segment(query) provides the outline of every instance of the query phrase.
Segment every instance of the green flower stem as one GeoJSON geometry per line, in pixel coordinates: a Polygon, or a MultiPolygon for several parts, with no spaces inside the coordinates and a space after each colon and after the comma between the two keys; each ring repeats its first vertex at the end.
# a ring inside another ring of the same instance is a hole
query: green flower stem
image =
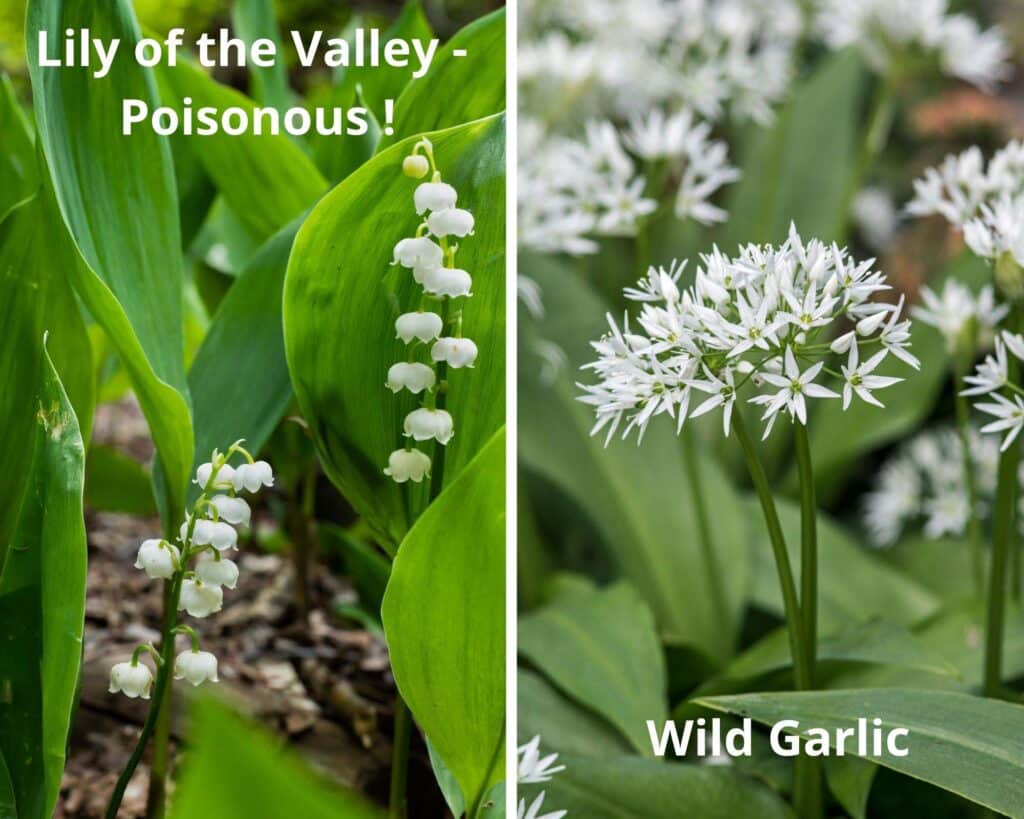
{"type": "Polygon", "coordinates": [[[681,434],[683,457],[696,519],[699,543],[705,559],[708,586],[710,590],[715,613],[720,622],[726,622],[729,615],[720,574],[718,569],[708,513],[707,500],[704,492],[699,460],[693,429],[688,425],[684,424],[681,434]]]}
{"type": "Polygon", "coordinates": [[[984,696],[995,697],[1000,694],[1007,583],[1007,564],[1013,539],[1016,514],[1019,452],[1018,444],[1014,442],[1000,457],[998,469],[998,480],[994,516],[994,526],[985,629],[984,696]]]}
{"type": "Polygon", "coordinates": [[[412,719],[410,710],[401,695],[397,695],[395,701],[392,765],[388,813],[389,819],[404,819],[407,815],[407,781],[412,719]]]}
{"type": "Polygon", "coordinates": [[[852,217],[852,206],[855,196],[862,186],[871,168],[887,143],[894,113],[897,78],[891,70],[885,77],[879,79],[875,92],[869,105],[867,119],[853,172],[850,178],[845,195],[840,236],[846,236],[852,217]]]}
{"type": "MultiPolygon", "coordinates": [[[[970,407],[968,399],[956,388],[955,393],[955,401],[957,421],[957,429],[963,455],[963,472],[968,504],[967,528],[972,574],[974,580],[976,594],[980,600],[984,593],[984,558],[980,522],[977,513],[978,500],[974,466],[971,456],[969,432],[970,407]]],[[[955,377],[955,383],[960,384],[960,375],[955,377]]]]}

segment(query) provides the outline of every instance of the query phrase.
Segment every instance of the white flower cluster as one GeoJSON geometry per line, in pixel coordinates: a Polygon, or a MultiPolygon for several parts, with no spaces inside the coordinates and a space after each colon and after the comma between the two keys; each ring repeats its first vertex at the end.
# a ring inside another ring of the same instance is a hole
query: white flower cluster
{"type": "Polygon", "coordinates": [[[994,354],[986,356],[985,360],[977,366],[974,374],[963,378],[968,387],[962,391],[961,396],[982,397],[973,404],[976,409],[996,418],[981,428],[982,433],[1007,433],[1000,448],[1004,452],[1015,440],[1024,426],[1024,389],[1009,379],[1009,366],[1008,351],[1019,362],[1024,362],[1024,337],[1004,330],[996,341],[994,354]]]}
{"type": "Polygon", "coordinates": [[[391,452],[384,473],[399,483],[420,482],[431,473],[431,457],[413,443],[433,440],[445,446],[454,435],[453,418],[443,407],[447,368],[473,367],[478,353],[476,343],[462,336],[462,313],[452,308],[455,299],[471,297],[472,276],[454,265],[458,244],[454,241],[473,234],[474,218],[470,211],[457,207],[457,190],[443,181],[435,164],[432,144],[424,137],[403,161],[403,173],[413,178],[431,177],[429,181],[420,183],[412,194],[415,211],[424,218],[413,237],[400,240],[395,246],[393,263],[409,269],[423,291],[417,310],[400,315],[395,322],[396,336],[407,345],[407,360],[393,364],[389,369],[385,386],[396,394],[403,390],[422,396],[421,406],[408,413],[404,420],[402,434],[407,440],[406,446],[391,452]],[[428,350],[429,363],[419,360],[421,348],[428,350]]]}
{"type": "Polygon", "coordinates": [[[927,169],[923,177],[914,181],[915,196],[907,206],[907,212],[916,215],[940,214],[955,227],[963,231],[965,241],[974,253],[995,262],[1006,254],[1020,266],[1024,266],[1024,141],[1013,141],[994,154],[987,166],[979,148],[975,145],[958,155],[948,155],[939,167],[927,169]]]}
{"type": "MultiPolygon", "coordinates": [[[[518,748],[518,784],[538,784],[550,781],[555,774],[565,770],[565,765],[556,766],[558,753],[543,755],[540,749],[541,736],[534,736],[532,740],[518,748]]],[[[528,805],[525,798],[520,799],[518,806],[518,819],[562,819],[567,813],[566,809],[541,814],[546,793],[542,790],[528,805]]]]}
{"type": "MultiPolygon", "coordinates": [[[[273,486],[273,472],[267,461],[255,461],[238,441],[224,455],[214,450],[210,461],[198,466],[194,481],[201,489],[200,495],[180,529],[178,546],[162,539],[148,539],[141,544],[134,566],[153,579],[170,581],[172,599],[177,601],[177,608],[196,618],[206,617],[221,610],[223,603],[223,588],[235,589],[239,574],[238,566],[224,554],[237,547],[237,526],[249,526],[252,511],[240,492],[256,493],[264,487],[273,486]],[[228,461],[235,454],[243,455],[245,462],[233,467],[228,461]]],[[[139,661],[142,652],[149,652],[159,665],[163,659],[152,645],[137,646],[130,660],[113,665],[110,675],[110,693],[122,692],[129,697],[149,699],[154,677],[152,671],[139,661]]],[[[191,638],[192,647],[178,654],[174,666],[174,678],[186,680],[196,686],[207,680],[218,682],[216,656],[209,652],[200,651],[198,635],[188,626],[176,625],[170,635],[185,633],[191,638]]]]}
{"type": "Polygon", "coordinates": [[[519,241],[526,247],[543,252],[564,252],[575,255],[594,253],[599,249],[594,237],[635,235],[641,220],[656,210],[665,188],[672,186],[676,217],[708,224],[724,221],[727,213],[710,202],[717,190],[740,176],[738,170],[729,164],[726,144],[710,138],[710,125],[696,120],[688,110],[667,117],[659,108],[644,117],[634,117],[629,129],[622,133],[610,122],[593,120],[586,124],[582,138],[545,135],[539,122],[525,118],[520,125],[519,214],[519,241]],[[659,167],[656,174],[640,173],[637,160],[643,160],[645,168],[659,167]]]}
{"type": "Polygon", "coordinates": [[[966,15],[948,13],[947,0],[818,0],[816,27],[819,34],[830,47],[837,49],[852,45],[858,48],[878,72],[888,71],[893,65],[900,67],[922,60],[936,61],[943,72],[986,89],[1008,75],[1009,47],[1001,31],[995,28],[982,31],[974,20],[966,15]]]}
{"type": "Polygon", "coordinates": [[[621,330],[609,315],[610,332],[592,345],[600,357],[583,368],[595,370],[600,380],[596,385],[578,385],[585,393],[580,400],[596,408],[595,434],[606,427],[608,442],[625,419],[624,439],[635,427],[641,436],[652,417],[664,413],[676,419],[678,429],[686,420],[720,408],[726,436],[739,389],[749,382],[759,392],[748,400],[764,408],[765,438],[781,412],[806,425],[808,399],[840,398],[840,394],[814,381],[824,370],[842,383],[842,407],[847,408],[854,397],[881,406],[872,392],[903,380],[874,373],[889,353],[915,368],[920,364],[910,352],[910,320],[901,319],[903,299],[896,305],[873,301],[874,294],[889,288],[882,273],[873,269],[874,260],[857,262],[835,244],[829,246],[815,240],[804,243],[792,225],[787,241],[781,246],[747,245],[732,259],[717,250],[703,257],[692,286],[682,291],[678,284],[684,265],[651,271],[638,287],[625,289],[626,298],[643,304],[634,330],[627,316],[621,330]],[[848,357],[840,372],[825,369],[826,360],[833,354],[848,357]],[[691,410],[694,393],[704,400],[691,410]],[[850,327],[835,338],[844,322],[850,327]]]}
{"type": "MultiPolygon", "coordinates": [[[[950,427],[923,432],[904,445],[880,470],[873,490],[866,495],[863,507],[863,518],[872,542],[878,546],[891,546],[909,526],[923,522],[923,532],[930,540],[949,535],[957,536],[964,534],[970,511],[964,472],[964,452],[958,433],[950,427]]],[[[994,439],[981,435],[972,427],[968,434],[970,456],[972,460],[975,488],[980,503],[978,511],[982,513],[994,495],[997,481],[998,447],[994,439]]]]}
{"type": "Polygon", "coordinates": [[[950,354],[964,352],[973,358],[982,352],[992,348],[999,322],[1006,316],[1009,308],[996,302],[994,288],[990,285],[984,286],[976,296],[962,283],[954,279],[948,279],[939,295],[928,286],[921,289],[922,305],[913,307],[911,312],[915,319],[939,330],[950,354]]]}

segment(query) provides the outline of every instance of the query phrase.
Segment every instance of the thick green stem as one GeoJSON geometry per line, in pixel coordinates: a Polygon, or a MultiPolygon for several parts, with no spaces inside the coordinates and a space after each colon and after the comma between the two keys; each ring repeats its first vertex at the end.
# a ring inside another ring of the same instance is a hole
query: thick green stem
{"type": "MultiPolygon", "coordinates": [[[[806,427],[798,422],[794,428],[794,442],[797,459],[800,489],[801,511],[801,591],[800,602],[803,624],[804,645],[806,656],[808,688],[815,685],[818,591],[817,586],[818,564],[816,513],[816,495],[810,449],[806,427]]],[[[796,809],[799,816],[817,818],[823,815],[823,799],[821,767],[816,759],[802,755],[797,761],[796,772],[796,809]]]]}
{"type": "Polygon", "coordinates": [[[410,711],[399,693],[395,700],[394,726],[388,819],[404,819],[407,815],[407,781],[412,719],[410,711]]]}
{"type": "Polygon", "coordinates": [[[995,503],[993,541],[989,578],[985,634],[984,695],[993,698],[999,695],[1001,685],[1002,657],[1007,583],[1007,564],[1015,526],[1018,478],[1017,473],[1019,451],[1016,441],[1001,456],[999,461],[997,493],[995,503]]]}
{"type": "MultiPolygon", "coordinates": [[[[970,446],[970,412],[968,399],[957,388],[955,397],[957,428],[961,446],[963,461],[963,476],[967,497],[968,508],[967,513],[967,527],[972,575],[974,580],[976,594],[980,600],[984,592],[984,557],[980,521],[977,514],[977,506],[978,500],[974,468],[970,446]]],[[[961,380],[956,377],[956,384],[961,380]]]]}
{"type": "Polygon", "coordinates": [[[720,573],[716,561],[716,556],[700,469],[699,459],[693,431],[688,425],[684,425],[681,436],[683,455],[695,516],[700,547],[703,553],[708,586],[718,623],[725,623],[729,617],[720,573]]]}

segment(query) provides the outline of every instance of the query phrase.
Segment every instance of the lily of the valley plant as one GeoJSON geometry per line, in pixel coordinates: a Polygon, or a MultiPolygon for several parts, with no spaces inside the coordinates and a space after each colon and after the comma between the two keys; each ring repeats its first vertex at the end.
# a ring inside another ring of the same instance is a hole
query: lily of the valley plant
{"type": "MultiPolygon", "coordinates": [[[[764,513],[782,590],[797,688],[813,688],[817,629],[817,550],[815,493],[807,426],[814,401],[837,401],[846,409],[856,400],[883,407],[876,393],[903,379],[876,372],[890,355],[913,369],[920,365],[910,350],[910,321],[902,316],[903,300],[894,305],[874,298],[890,287],[872,260],[857,262],[845,249],[815,240],[804,242],[793,226],[783,245],[746,245],[732,258],[717,250],[702,257],[691,287],[682,289],[679,283],[685,264],[652,271],[634,288],[626,288],[625,297],[642,305],[633,325],[627,315],[621,329],[609,315],[610,332],[592,344],[599,358],[585,367],[599,375],[597,384],[583,385],[582,401],[594,407],[597,418],[593,433],[606,431],[606,444],[621,427],[623,438],[636,429],[638,442],[653,417],[667,415],[681,434],[688,420],[719,410],[724,434],[736,433],[764,513]],[[741,400],[759,407],[766,437],[780,417],[792,423],[800,482],[802,519],[801,581],[799,598],[774,500],[755,445],[736,402],[741,400]]],[[[798,768],[796,795],[798,814],[807,817],[821,815],[820,773],[805,759],[798,768]]],[[[704,549],[711,560],[710,538],[698,480],[690,480],[704,549]]],[[[692,477],[697,474],[691,445],[684,447],[692,477]]]]}

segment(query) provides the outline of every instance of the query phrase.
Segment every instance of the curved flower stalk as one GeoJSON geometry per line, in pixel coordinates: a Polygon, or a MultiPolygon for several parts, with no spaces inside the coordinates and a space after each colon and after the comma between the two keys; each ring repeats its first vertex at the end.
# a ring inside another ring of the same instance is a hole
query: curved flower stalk
{"type": "Polygon", "coordinates": [[[832,48],[857,47],[874,69],[881,73],[911,70],[933,64],[943,73],[969,82],[984,89],[1007,77],[1009,70],[1009,46],[999,28],[983,30],[968,15],[948,13],[946,0],[823,0],[818,5],[815,26],[822,39],[832,48]]]}
{"type": "Polygon", "coordinates": [[[153,700],[137,745],[116,784],[106,815],[110,819],[116,816],[127,785],[152,734],[165,699],[163,695],[171,677],[196,685],[218,681],[217,657],[200,649],[200,638],[193,627],[179,622],[181,610],[200,620],[222,609],[224,589],[235,589],[239,574],[237,565],[225,555],[237,548],[237,526],[249,526],[252,511],[241,493],[253,494],[274,484],[273,472],[267,461],[256,461],[238,440],[223,454],[214,449],[210,461],[198,466],[194,481],[201,491],[182,525],[177,544],[163,539],[148,539],[141,544],[134,566],[151,578],[168,580],[168,601],[159,650],[149,643],[137,646],[129,660],[115,664],[110,673],[110,692],[153,700]],[[190,646],[174,657],[175,636],[181,634],[189,637],[190,646]],[[156,675],[140,660],[147,652],[155,663],[156,675]],[[235,466],[229,462],[238,455],[242,461],[235,466]]]}
{"type": "MultiPolygon", "coordinates": [[[[527,743],[518,748],[517,780],[519,784],[538,784],[551,781],[554,775],[565,770],[565,765],[556,765],[558,753],[543,755],[540,748],[541,737],[535,736],[527,743]]],[[[529,804],[524,797],[519,800],[517,813],[518,819],[561,819],[568,813],[565,809],[542,813],[546,792],[542,790],[529,804]]]]}
{"type": "MultiPolygon", "coordinates": [[[[799,689],[813,688],[817,632],[817,538],[814,481],[807,431],[810,403],[816,400],[839,400],[845,410],[855,399],[883,407],[875,393],[903,379],[875,373],[889,353],[914,369],[920,364],[910,351],[910,321],[902,318],[903,300],[896,305],[874,301],[874,295],[889,288],[883,273],[873,270],[873,260],[858,262],[843,249],[814,240],[804,243],[793,225],[784,245],[746,245],[732,258],[718,251],[703,256],[692,286],[682,291],[678,284],[684,265],[673,264],[668,270],[652,268],[636,287],[624,290],[626,297],[642,305],[634,327],[626,316],[621,329],[609,315],[610,332],[592,344],[599,359],[583,367],[597,373],[598,384],[582,385],[581,401],[594,407],[597,419],[592,434],[606,430],[606,445],[623,424],[622,438],[636,429],[638,444],[653,417],[664,414],[675,420],[678,433],[689,419],[720,410],[724,436],[735,432],[761,505],[775,559],[784,604],[796,684],[799,689]],[[793,426],[801,495],[801,578],[799,599],[770,485],[736,403],[745,387],[755,394],[745,400],[762,408],[765,438],[780,416],[788,416],[793,426]],[[825,372],[841,383],[842,394],[817,381],[825,372]],[[845,359],[838,372],[830,366],[834,355],[845,359]]],[[[820,771],[811,759],[801,758],[795,791],[799,816],[820,816],[822,800],[820,771]]]]}
{"type": "Polygon", "coordinates": [[[476,343],[462,335],[462,310],[455,301],[471,296],[472,276],[454,265],[459,245],[456,240],[473,234],[474,220],[470,211],[457,207],[457,190],[445,182],[435,163],[432,144],[424,137],[403,161],[403,173],[413,178],[431,177],[414,190],[413,201],[417,214],[424,218],[413,237],[400,240],[394,247],[394,263],[409,269],[423,291],[416,308],[399,316],[395,323],[396,334],[407,346],[407,359],[391,365],[384,385],[396,394],[404,390],[421,397],[421,406],[406,415],[401,433],[406,445],[391,452],[384,473],[399,483],[420,483],[434,471],[433,482],[439,486],[442,480],[443,448],[455,434],[454,420],[444,407],[448,386],[446,378],[448,368],[473,367],[478,353],[476,343]],[[415,444],[432,440],[437,443],[434,459],[415,444]]]}

